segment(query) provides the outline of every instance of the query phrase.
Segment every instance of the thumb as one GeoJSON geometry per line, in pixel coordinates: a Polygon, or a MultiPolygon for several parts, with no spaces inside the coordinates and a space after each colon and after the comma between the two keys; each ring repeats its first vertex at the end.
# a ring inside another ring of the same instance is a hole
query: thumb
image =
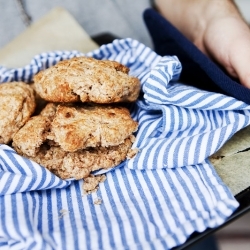
{"type": "Polygon", "coordinates": [[[250,33],[249,35],[249,39],[242,39],[233,46],[232,45],[230,56],[230,63],[228,68],[227,66],[227,70],[232,76],[237,77],[242,85],[250,89],[250,33]]]}

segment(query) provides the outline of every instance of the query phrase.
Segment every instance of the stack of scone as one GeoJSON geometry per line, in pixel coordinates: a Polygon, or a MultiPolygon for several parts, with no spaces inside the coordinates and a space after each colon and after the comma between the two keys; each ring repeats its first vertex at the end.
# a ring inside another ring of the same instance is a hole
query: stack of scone
{"type": "Polygon", "coordinates": [[[138,79],[128,75],[129,69],[118,62],[105,60],[97,60],[92,58],[82,57],[79,57],[59,62],[54,66],[40,72],[34,76],[34,87],[35,91],[40,97],[48,102],[44,109],[37,115],[25,120],[13,134],[12,139],[2,141],[2,143],[7,143],[13,139],[12,147],[20,154],[38,163],[47,168],[58,176],[63,179],[73,178],[78,179],[88,177],[92,171],[114,167],[124,161],[128,155],[131,155],[131,147],[134,140],[133,133],[137,130],[138,124],[131,117],[128,109],[122,106],[122,102],[134,102],[138,97],[140,90],[140,83],[138,79]]]}

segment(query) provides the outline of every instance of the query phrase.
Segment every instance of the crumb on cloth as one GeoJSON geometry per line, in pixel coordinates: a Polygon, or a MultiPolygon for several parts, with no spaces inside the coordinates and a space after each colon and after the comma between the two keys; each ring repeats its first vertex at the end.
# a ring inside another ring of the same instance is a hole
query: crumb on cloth
{"type": "Polygon", "coordinates": [[[102,199],[98,198],[94,201],[94,205],[101,205],[102,203],[102,199]]]}
{"type": "Polygon", "coordinates": [[[96,175],[98,176],[91,175],[88,177],[84,178],[83,187],[84,194],[90,194],[97,191],[98,189],[98,185],[106,180],[106,176],[104,174],[102,175],[96,175]]]}
{"type": "Polygon", "coordinates": [[[127,158],[129,159],[133,159],[131,158],[135,157],[135,154],[136,156],[139,151],[139,149],[137,148],[132,148],[134,149],[130,149],[127,154],[127,158]]]}
{"type": "Polygon", "coordinates": [[[68,210],[64,209],[62,209],[59,211],[60,215],[59,218],[61,218],[68,213],[68,210]]]}

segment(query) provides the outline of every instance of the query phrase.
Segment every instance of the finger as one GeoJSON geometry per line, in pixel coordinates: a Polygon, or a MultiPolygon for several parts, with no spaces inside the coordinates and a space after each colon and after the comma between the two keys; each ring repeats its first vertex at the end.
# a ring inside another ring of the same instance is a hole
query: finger
{"type": "Polygon", "coordinates": [[[228,68],[227,69],[230,74],[235,77],[237,77],[242,85],[248,88],[250,88],[250,41],[250,30],[249,33],[246,37],[239,38],[238,42],[235,42],[234,46],[232,46],[230,54],[230,67],[228,68]]]}

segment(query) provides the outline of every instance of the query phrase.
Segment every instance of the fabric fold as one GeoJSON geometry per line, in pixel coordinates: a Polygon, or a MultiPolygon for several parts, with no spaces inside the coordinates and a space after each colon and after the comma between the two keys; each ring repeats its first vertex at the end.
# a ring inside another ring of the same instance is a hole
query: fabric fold
{"type": "Polygon", "coordinates": [[[21,156],[16,153],[13,149],[8,146],[4,145],[0,145],[0,196],[19,192],[25,192],[35,190],[39,190],[55,188],[63,188],[68,186],[72,181],[63,180],[54,175],[50,171],[36,163],[21,156]]]}

